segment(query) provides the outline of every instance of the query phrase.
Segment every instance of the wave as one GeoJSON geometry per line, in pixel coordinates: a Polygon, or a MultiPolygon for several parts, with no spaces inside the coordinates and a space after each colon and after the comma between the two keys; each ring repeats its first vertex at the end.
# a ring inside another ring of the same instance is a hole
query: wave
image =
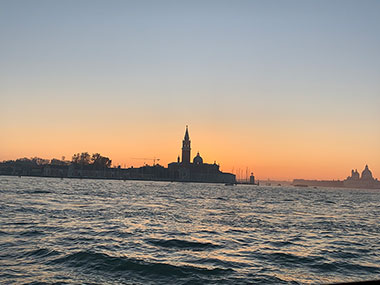
{"type": "Polygon", "coordinates": [[[0,230],[0,236],[12,235],[10,233],[3,231],[0,230]]]}
{"type": "Polygon", "coordinates": [[[19,193],[22,194],[47,194],[54,193],[51,191],[38,189],[36,190],[25,190],[19,193]]]}
{"type": "Polygon", "coordinates": [[[31,191],[30,193],[37,194],[48,194],[53,192],[46,190],[33,190],[35,191],[31,191]]]}
{"type": "Polygon", "coordinates": [[[281,252],[276,252],[272,253],[262,254],[256,255],[259,259],[264,259],[269,260],[272,262],[286,266],[302,266],[300,267],[310,264],[323,260],[324,258],[320,256],[301,256],[289,253],[281,252]]]}
{"type": "Polygon", "coordinates": [[[215,266],[221,266],[224,268],[230,268],[228,269],[235,268],[246,268],[250,266],[248,263],[241,262],[229,260],[225,260],[218,258],[212,258],[209,257],[205,258],[200,258],[186,261],[193,264],[207,264],[215,266]]]}
{"type": "Polygon", "coordinates": [[[25,236],[30,237],[42,235],[45,235],[45,233],[41,231],[36,230],[32,230],[30,231],[24,231],[19,233],[20,236],[25,236]]]}
{"type": "Polygon", "coordinates": [[[375,274],[379,274],[380,272],[380,267],[378,266],[367,265],[363,265],[355,263],[343,262],[329,262],[324,263],[318,263],[311,266],[312,267],[319,270],[319,271],[326,272],[332,272],[332,271],[344,273],[347,272],[355,272],[358,274],[369,274],[367,273],[375,274]]]}
{"type": "Polygon", "coordinates": [[[295,243],[288,241],[269,241],[271,242],[267,242],[271,245],[275,247],[282,247],[291,246],[295,245],[295,243]]]}
{"type": "Polygon", "coordinates": [[[212,243],[206,242],[199,242],[189,241],[177,239],[170,239],[166,240],[158,239],[146,239],[147,242],[157,246],[168,248],[190,249],[196,249],[194,250],[204,249],[217,248],[221,246],[212,243]]]}
{"type": "Polygon", "coordinates": [[[380,273],[380,267],[369,264],[368,265],[364,265],[352,262],[347,262],[352,260],[348,258],[344,259],[347,261],[338,261],[330,262],[322,256],[300,256],[288,253],[280,252],[274,252],[276,253],[265,254],[260,256],[277,264],[281,264],[282,266],[301,267],[307,267],[315,269],[321,272],[343,272],[341,273],[350,272],[378,274],[380,273]]]}
{"type": "Polygon", "coordinates": [[[204,268],[186,265],[180,266],[163,263],[157,263],[124,257],[115,257],[102,253],[87,251],[81,251],[58,258],[51,262],[55,264],[64,264],[75,267],[81,267],[109,272],[122,272],[127,271],[132,272],[146,276],[147,275],[163,276],[169,277],[173,276],[182,277],[188,277],[194,275],[218,275],[233,271],[232,269],[213,268],[213,269],[204,268]]]}
{"type": "Polygon", "coordinates": [[[25,256],[29,256],[44,257],[55,256],[61,254],[58,251],[46,249],[47,248],[41,248],[39,249],[33,250],[26,253],[25,256]]]}

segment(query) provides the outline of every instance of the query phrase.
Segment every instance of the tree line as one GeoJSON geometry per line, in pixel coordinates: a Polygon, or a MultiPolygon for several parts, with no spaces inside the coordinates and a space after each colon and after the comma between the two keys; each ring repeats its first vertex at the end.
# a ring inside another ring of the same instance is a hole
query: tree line
{"type": "Polygon", "coordinates": [[[108,157],[103,156],[98,153],[96,153],[92,154],[92,156],[87,152],[83,152],[81,153],[77,153],[72,156],[72,161],[70,161],[74,164],[83,165],[92,165],[96,168],[108,168],[111,166],[112,162],[108,157]]]}
{"type": "Polygon", "coordinates": [[[87,152],[83,152],[81,153],[77,153],[73,155],[71,161],[65,160],[65,157],[62,157],[62,159],[58,159],[54,158],[50,160],[37,157],[27,158],[21,158],[14,160],[3,161],[2,164],[9,165],[17,165],[27,167],[37,167],[50,165],[55,166],[67,166],[71,164],[82,166],[88,166],[93,168],[98,169],[110,168],[112,164],[112,160],[110,158],[103,156],[99,153],[95,153],[91,155],[87,152]]]}

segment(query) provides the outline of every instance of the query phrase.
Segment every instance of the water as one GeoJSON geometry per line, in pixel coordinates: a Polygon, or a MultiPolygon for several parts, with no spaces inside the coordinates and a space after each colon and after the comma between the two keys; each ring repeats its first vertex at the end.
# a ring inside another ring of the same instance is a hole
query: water
{"type": "Polygon", "coordinates": [[[91,180],[15,177],[0,176],[0,283],[120,284],[283,284],[315,284],[347,281],[380,279],[380,227],[379,218],[380,190],[320,189],[285,187],[230,186],[208,184],[91,180]]]}

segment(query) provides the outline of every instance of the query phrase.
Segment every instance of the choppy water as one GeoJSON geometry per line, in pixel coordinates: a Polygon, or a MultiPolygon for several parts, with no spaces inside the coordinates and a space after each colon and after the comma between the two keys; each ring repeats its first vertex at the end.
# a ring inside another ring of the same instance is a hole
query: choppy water
{"type": "Polygon", "coordinates": [[[0,283],[38,283],[145,284],[237,284],[326,283],[344,281],[380,279],[380,225],[379,220],[380,190],[318,189],[283,187],[230,186],[207,184],[89,180],[13,177],[0,176],[0,283]]]}

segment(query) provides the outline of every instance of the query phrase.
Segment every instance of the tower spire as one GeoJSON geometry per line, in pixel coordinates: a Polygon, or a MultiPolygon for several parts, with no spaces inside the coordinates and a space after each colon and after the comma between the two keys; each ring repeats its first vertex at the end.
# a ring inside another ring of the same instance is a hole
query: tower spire
{"type": "Polygon", "coordinates": [[[186,125],[186,129],[185,133],[184,140],[189,140],[188,126],[189,125],[186,125]]]}
{"type": "Polygon", "coordinates": [[[188,126],[189,125],[186,125],[186,129],[184,138],[183,142],[182,151],[182,163],[189,164],[190,162],[190,158],[191,146],[190,148],[191,142],[189,137],[188,126]]]}

